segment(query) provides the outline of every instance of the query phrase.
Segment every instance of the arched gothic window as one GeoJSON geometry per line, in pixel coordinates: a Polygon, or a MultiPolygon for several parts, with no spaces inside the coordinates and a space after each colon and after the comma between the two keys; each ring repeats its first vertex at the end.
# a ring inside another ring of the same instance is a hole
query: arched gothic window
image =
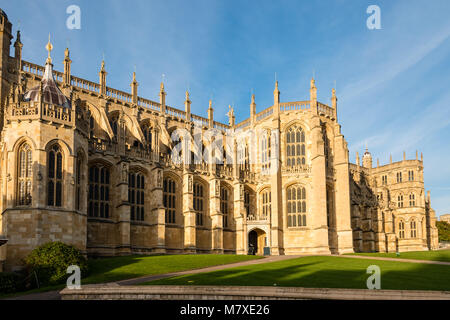
{"type": "Polygon", "coordinates": [[[399,237],[400,239],[404,239],[405,237],[405,223],[402,221],[400,221],[399,224],[399,237]]]}
{"type": "Polygon", "coordinates": [[[193,186],[193,199],[194,203],[193,204],[194,210],[196,213],[196,225],[199,226],[203,226],[204,206],[204,200],[203,185],[200,183],[195,182],[193,186]]]}
{"type": "Polygon", "coordinates": [[[165,219],[166,223],[174,223],[176,222],[175,218],[176,210],[176,184],[174,180],[170,178],[164,178],[163,185],[163,202],[165,209],[165,219]]]}
{"type": "Polygon", "coordinates": [[[147,125],[145,125],[142,127],[142,131],[144,135],[146,143],[145,147],[144,147],[146,151],[150,152],[154,149],[152,149],[153,137],[153,131],[151,127],[147,125]]]}
{"type": "Polygon", "coordinates": [[[270,169],[271,148],[271,136],[270,131],[265,131],[261,139],[261,159],[262,171],[266,171],[270,169]]]}
{"type": "Polygon", "coordinates": [[[95,164],[89,167],[89,177],[88,216],[94,217],[109,218],[110,214],[110,172],[108,168],[100,164],[95,164]]]}
{"type": "Polygon", "coordinates": [[[306,226],[306,189],[303,187],[298,185],[294,185],[287,188],[287,207],[288,223],[288,227],[297,227],[306,226]]]}
{"type": "Polygon", "coordinates": [[[410,226],[410,232],[411,238],[416,238],[417,236],[416,220],[414,218],[412,221],[411,219],[410,226]]]}
{"type": "Polygon", "coordinates": [[[398,199],[397,197],[398,203],[398,207],[401,208],[403,207],[403,195],[398,195],[398,199]]]}
{"type": "Polygon", "coordinates": [[[48,162],[47,160],[48,168],[47,195],[47,203],[49,206],[62,207],[63,178],[63,156],[61,148],[58,144],[54,144],[50,149],[48,153],[48,162]]]}
{"type": "Polygon", "coordinates": [[[223,228],[227,228],[229,224],[229,216],[228,218],[229,212],[229,195],[230,193],[228,189],[224,187],[220,187],[220,211],[223,215],[223,228]]]}
{"type": "Polygon", "coordinates": [[[247,219],[250,215],[250,195],[249,191],[245,190],[244,193],[244,206],[247,219]]]}
{"type": "Polygon", "coordinates": [[[137,173],[130,173],[129,176],[128,197],[130,205],[130,220],[144,221],[145,219],[144,207],[145,191],[145,178],[143,174],[137,173]]]}
{"type": "Polygon", "coordinates": [[[260,194],[260,207],[261,209],[260,214],[260,218],[261,220],[265,220],[269,219],[271,212],[271,190],[269,189],[264,189],[260,194]]]}
{"type": "Polygon", "coordinates": [[[32,182],[32,153],[31,148],[26,142],[19,148],[18,155],[18,192],[17,197],[18,201],[18,205],[30,205],[32,200],[31,196],[32,182]]]}
{"type": "Polygon", "coordinates": [[[305,134],[302,128],[296,126],[292,126],[287,130],[286,135],[286,154],[287,166],[305,165],[306,161],[305,140],[305,134]]]}
{"type": "Polygon", "coordinates": [[[414,193],[411,193],[409,196],[409,206],[413,207],[414,205],[415,207],[415,197],[414,193]]]}

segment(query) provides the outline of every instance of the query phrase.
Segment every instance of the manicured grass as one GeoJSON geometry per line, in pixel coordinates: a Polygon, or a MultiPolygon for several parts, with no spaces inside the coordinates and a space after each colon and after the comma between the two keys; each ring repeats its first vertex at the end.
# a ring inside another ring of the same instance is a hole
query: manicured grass
{"type": "Polygon", "coordinates": [[[102,283],[115,281],[150,275],[154,275],[174,272],[227,264],[262,258],[257,256],[239,255],[216,255],[204,254],[202,255],[168,255],[146,256],[138,255],[96,259],[89,260],[89,276],[81,280],[82,284],[102,283]]]}
{"type": "Polygon", "coordinates": [[[439,261],[446,262],[450,262],[450,249],[448,250],[422,251],[401,252],[398,256],[394,253],[353,253],[349,255],[354,255],[371,256],[378,257],[399,258],[403,259],[426,260],[439,261]]]}
{"type": "Polygon", "coordinates": [[[332,288],[356,288],[367,289],[366,282],[370,275],[366,273],[367,267],[371,265],[378,265],[381,270],[381,289],[428,290],[450,290],[450,266],[375,260],[326,256],[315,256],[292,259],[283,261],[232,268],[213,272],[162,279],[144,284],[151,285],[159,285],[163,284],[174,285],[228,285],[251,286],[274,286],[332,288]]]}
{"type": "MultiPolygon", "coordinates": [[[[205,254],[201,255],[169,255],[147,256],[138,255],[128,256],[93,259],[89,259],[89,275],[85,278],[81,278],[81,285],[110,282],[122,280],[149,275],[154,275],[174,272],[228,264],[262,258],[258,256],[238,255],[214,255],[205,254]]],[[[4,298],[27,294],[57,290],[61,290],[65,288],[65,284],[49,286],[24,292],[8,294],[0,294],[0,298],[4,298]]]]}

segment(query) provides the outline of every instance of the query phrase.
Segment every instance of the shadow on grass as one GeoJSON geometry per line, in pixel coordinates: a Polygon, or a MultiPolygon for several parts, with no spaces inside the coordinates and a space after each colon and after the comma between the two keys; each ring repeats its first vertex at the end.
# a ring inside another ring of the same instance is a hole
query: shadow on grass
{"type": "Polygon", "coordinates": [[[450,290],[450,266],[375,260],[351,259],[335,257],[306,257],[287,261],[270,263],[252,266],[233,268],[214,272],[163,279],[146,283],[150,285],[168,284],[173,285],[214,285],[253,286],[275,286],[327,288],[340,288],[367,289],[366,281],[369,276],[366,272],[368,265],[378,265],[381,270],[381,289],[408,290],[441,290],[446,291],[450,290]]]}

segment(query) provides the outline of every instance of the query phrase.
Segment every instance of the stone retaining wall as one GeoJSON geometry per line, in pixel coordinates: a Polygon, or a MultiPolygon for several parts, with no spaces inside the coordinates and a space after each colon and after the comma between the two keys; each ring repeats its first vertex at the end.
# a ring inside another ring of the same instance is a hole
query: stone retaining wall
{"type": "Polygon", "coordinates": [[[350,289],[313,288],[293,287],[266,287],[244,286],[150,286],[120,286],[116,284],[110,285],[93,285],[83,286],[78,290],[63,289],[60,293],[63,300],[266,300],[289,299],[326,299],[349,300],[450,300],[450,291],[428,291],[406,290],[384,290],[350,289]]]}

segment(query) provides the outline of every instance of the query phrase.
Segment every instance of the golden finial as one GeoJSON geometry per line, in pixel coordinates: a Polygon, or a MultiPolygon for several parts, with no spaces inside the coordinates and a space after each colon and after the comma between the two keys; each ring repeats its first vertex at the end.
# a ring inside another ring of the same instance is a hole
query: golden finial
{"type": "Polygon", "coordinates": [[[53,47],[50,41],[50,32],[49,35],[49,39],[47,44],[46,47],[45,47],[48,52],[48,57],[46,63],[52,63],[51,54],[52,49],[53,51],[53,47]]]}

